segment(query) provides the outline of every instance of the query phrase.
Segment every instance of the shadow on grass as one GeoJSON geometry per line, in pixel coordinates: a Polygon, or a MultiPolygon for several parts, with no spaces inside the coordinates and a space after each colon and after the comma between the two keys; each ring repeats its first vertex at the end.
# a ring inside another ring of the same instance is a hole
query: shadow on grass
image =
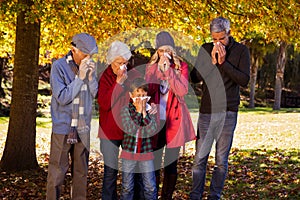
{"type": "Polygon", "coordinates": [[[290,113],[300,113],[300,108],[282,108],[279,110],[274,110],[270,107],[258,107],[254,108],[240,108],[239,111],[241,113],[245,113],[262,114],[273,114],[290,113]]]}
{"type": "MultiPolygon", "coordinates": [[[[223,193],[222,199],[228,200],[239,199],[255,200],[260,199],[297,199],[300,195],[300,160],[299,149],[285,150],[278,149],[274,150],[253,149],[245,150],[233,149],[229,159],[229,169],[223,193]]],[[[48,159],[48,155],[44,154],[39,157],[40,169],[35,171],[29,171],[9,174],[1,171],[0,182],[0,199],[45,199],[46,193],[47,167],[48,159]]],[[[187,199],[192,186],[191,172],[193,160],[193,156],[181,156],[178,165],[178,181],[176,186],[176,190],[173,197],[178,200],[183,200],[187,199]]],[[[101,192],[103,173],[103,162],[97,157],[90,157],[88,181],[88,199],[101,199],[101,192]]],[[[61,195],[64,199],[69,199],[71,176],[69,171],[66,176],[66,180],[61,195]]],[[[210,156],[204,196],[203,200],[207,198],[207,193],[214,163],[210,156]]],[[[121,178],[119,174],[118,185],[118,193],[120,193],[121,187],[121,178]]]]}
{"type": "MultiPolygon", "coordinates": [[[[239,113],[243,113],[260,114],[276,114],[293,113],[300,113],[300,108],[282,108],[279,110],[274,110],[270,107],[257,107],[255,108],[239,108],[239,113]]],[[[189,107],[189,112],[191,113],[195,113],[199,112],[199,108],[191,107],[189,107]]]]}

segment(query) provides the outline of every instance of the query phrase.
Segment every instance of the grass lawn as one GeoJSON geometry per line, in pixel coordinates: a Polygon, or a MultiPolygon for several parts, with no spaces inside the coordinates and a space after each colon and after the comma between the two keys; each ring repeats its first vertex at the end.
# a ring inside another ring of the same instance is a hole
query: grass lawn
{"type": "MultiPolygon", "coordinates": [[[[258,108],[254,109],[241,109],[239,113],[238,122],[234,138],[233,146],[229,160],[229,170],[223,193],[223,199],[299,199],[300,191],[300,109],[284,109],[274,112],[269,108],[258,108]]],[[[29,172],[10,174],[3,172],[1,173],[0,194],[0,198],[5,199],[21,199],[16,195],[23,195],[25,199],[45,199],[45,187],[48,157],[50,145],[49,146],[51,131],[51,118],[37,118],[37,138],[36,149],[38,158],[41,168],[40,172],[29,172]]],[[[94,118],[92,122],[91,143],[91,152],[89,176],[88,199],[100,199],[101,195],[103,164],[99,150],[99,141],[97,138],[98,120],[94,118]]],[[[194,152],[194,142],[191,142],[186,145],[184,152],[182,152],[178,165],[179,174],[177,188],[174,199],[187,199],[191,186],[191,170],[194,152]]],[[[4,148],[8,124],[8,118],[0,118],[0,157],[4,148]]],[[[209,159],[209,163],[205,196],[204,200],[207,195],[209,181],[214,163],[213,152],[212,152],[209,159]]],[[[196,127],[198,115],[197,111],[191,111],[194,126],[196,127]]],[[[65,187],[64,194],[64,199],[68,199],[69,187],[65,187]]],[[[70,179],[70,174],[67,174],[67,183],[70,179]]]]}

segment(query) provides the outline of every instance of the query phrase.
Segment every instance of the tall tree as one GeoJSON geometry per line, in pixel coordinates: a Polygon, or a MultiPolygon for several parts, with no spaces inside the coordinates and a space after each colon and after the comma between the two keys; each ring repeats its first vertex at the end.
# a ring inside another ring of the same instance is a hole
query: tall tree
{"type": "Polygon", "coordinates": [[[281,1],[271,0],[273,1],[268,1],[260,2],[252,1],[256,6],[261,7],[260,12],[261,16],[267,16],[260,21],[260,25],[269,40],[278,44],[279,52],[277,59],[276,69],[276,73],[274,91],[274,101],[273,110],[280,110],[281,100],[281,96],[284,85],[283,79],[285,70],[286,58],[286,52],[288,45],[295,43],[299,43],[298,31],[300,27],[299,22],[299,15],[300,5],[299,1],[294,0],[288,1],[287,0],[281,1]]]}
{"type": "Polygon", "coordinates": [[[21,6],[17,16],[17,25],[16,34],[15,53],[12,98],[10,117],[7,137],[3,154],[0,164],[1,170],[10,171],[32,169],[38,168],[38,164],[36,158],[35,144],[36,132],[36,118],[38,83],[38,66],[39,54],[40,32],[40,22],[37,20],[30,20],[28,15],[31,11],[31,7],[33,4],[33,0],[19,0],[17,5],[21,6]]]}
{"type": "Polygon", "coordinates": [[[273,53],[276,49],[274,48],[274,44],[272,43],[267,44],[267,43],[262,34],[255,32],[252,33],[246,36],[247,40],[246,39],[246,44],[249,48],[250,52],[251,65],[250,70],[250,78],[249,85],[250,89],[249,104],[248,108],[254,108],[255,106],[255,102],[256,84],[258,72],[258,70],[263,63],[263,58],[269,53],[273,53]]]}
{"type": "Polygon", "coordinates": [[[274,93],[275,91],[274,101],[273,110],[280,110],[281,104],[281,99],[282,89],[284,85],[284,75],[286,60],[287,60],[286,57],[287,44],[284,40],[280,42],[279,53],[277,57],[276,71],[275,84],[275,88],[274,93]]]}

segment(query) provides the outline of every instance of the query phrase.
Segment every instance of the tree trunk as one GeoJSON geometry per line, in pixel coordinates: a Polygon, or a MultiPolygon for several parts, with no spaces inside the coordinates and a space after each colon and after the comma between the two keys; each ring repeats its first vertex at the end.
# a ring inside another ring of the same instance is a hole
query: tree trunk
{"type": "Polygon", "coordinates": [[[0,58],[0,98],[4,98],[5,97],[5,93],[3,88],[2,87],[2,82],[3,78],[4,70],[6,63],[6,58],[0,58]]]}
{"type": "Polygon", "coordinates": [[[251,60],[252,66],[251,64],[250,79],[250,97],[249,108],[254,108],[255,106],[255,89],[257,77],[258,66],[259,62],[258,63],[259,59],[258,56],[252,55],[251,56],[251,60]]]}
{"type": "Polygon", "coordinates": [[[13,75],[13,80],[12,99],[8,133],[3,154],[0,165],[0,169],[7,171],[18,171],[38,168],[35,149],[37,104],[38,80],[38,64],[39,54],[40,32],[40,23],[38,22],[30,23],[25,20],[26,16],[25,13],[30,11],[30,7],[34,2],[31,0],[19,0],[17,4],[22,4],[26,8],[19,12],[17,18],[16,36],[15,57],[13,75]]]}
{"type": "Polygon", "coordinates": [[[284,84],[284,73],[286,61],[286,55],[287,43],[283,41],[281,41],[280,44],[279,53],[277,58],[276,71],[275,88],[275,92],[274,101],[273,110],[280,110],[281,100],[282,89],[284,84]]]}

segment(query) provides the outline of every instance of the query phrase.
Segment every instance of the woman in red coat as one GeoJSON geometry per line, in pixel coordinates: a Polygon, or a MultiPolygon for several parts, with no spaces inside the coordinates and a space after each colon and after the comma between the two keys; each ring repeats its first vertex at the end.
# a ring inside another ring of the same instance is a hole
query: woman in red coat
{"type": "Polygon", "coordinates": [[[155,149],[155,163],[157,187],[159,187],[160,178],[160,171],[162,160],[163,149],[165,148],[164,165],[164,180],[161,195],[163,199],[172,199],[172,195],[177,181],[177,164],[180,148],[182,146],[187,142],[195,139],[195,133],[191,119],[184,97],[188,92],[188,66],[180,57],[176,55],[174,48],[175,48],[174,40],[169,33],[162,31],[156,37],[156,48],[157,50],[151,59],[149,64],[146,69],[145,78],[149,85],[149,89],[148,94],[151,95],[151,99],[154,103],[159,105],[159,112],[160,130],[153,140],[155,149]]]}
{"type": "Polygon", "coordinates": [[[100,76],[98,91],[99,117],[99,130],[98,135],[100,139],[100,148],[104,161],[104,172],[102,192],[102,200],[114,200],[118,199],[117,194],[117,184],[118,164],[119,148],[121,145],[123,138],[123,134],[120,111],[126,105],[128,105],[129,99],[129,94],[127,89],[131,81],[140,76],[139,72],[136,70],[128,68],[128,61],[132,55],[128,47],[125,43],[118,41],[114,41],[108,50],[107,55],[107,60],[108,66],[100,76]]]}

